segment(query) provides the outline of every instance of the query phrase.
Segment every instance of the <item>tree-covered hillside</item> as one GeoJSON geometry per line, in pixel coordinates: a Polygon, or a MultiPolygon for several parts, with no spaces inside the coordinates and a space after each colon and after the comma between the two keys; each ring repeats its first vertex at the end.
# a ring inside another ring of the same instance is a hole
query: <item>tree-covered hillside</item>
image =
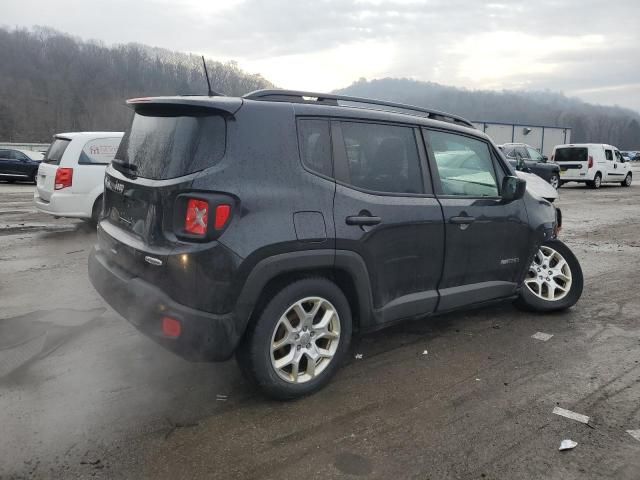
{"type": "MultiPolygon", "coordinates": [[[[39,141],[47,142],[56,132],[86,130],[124,130],[131,112],[125,105],[125,99],[139,96],[207,93],[201,57],[135,44],[130,44],[108,47],[100,43],[83,41],[47,28],[9,30],[0,28],[0,141],[30,142],[39,141]]],[[[270,87],[270,83],[260,76],[247,74],[234,63],[223,63],[207,61],[213,89],[231,95],[240,95],[256,89],[270,87]]]]}

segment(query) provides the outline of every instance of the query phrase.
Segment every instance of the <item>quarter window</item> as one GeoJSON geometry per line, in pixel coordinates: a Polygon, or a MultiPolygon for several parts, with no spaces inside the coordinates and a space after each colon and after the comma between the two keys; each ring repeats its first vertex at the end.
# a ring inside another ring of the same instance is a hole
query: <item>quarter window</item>
{"type": "Polygon", "coordinates": [[[327,120],[307,119],[301,119],[298,123],[299,142],[300,146],[302,161],[305,166],[313,171],[329,177],[333,176],[329,123],[327,120]]]}
{"type": "Polygon", "coordinates": [[[80,155],[79,164],[92,164],[105,165],[110,163],[113,159],[118,149],[121,139],[121,138],[116,137],[114,138],[103,138],[90,140],[84,146],[80,155]]]}
{"type": "Polygon", "coordinates": [[[613,155],[611,150],[605,150],[605,156],[606,160],[611,161],[613,161],[613,155]]]}
{"type": "Polygon", "coordinates": [[[427,140],[433,152],[440,179],[442,194],[451,195],[481,197],[487,196],[494,197],[499,194],[497,177],[491,153],[488,146],[485,142],[456,134],[434,131],[425,131],[427,140]]]}
{"type": "Polygon", "coordinates": [[[536,162],[542,162],[543,160],[543,156],[536,150],[532,148],[528,147],[526,147],[526,149],[531,159],[536,162]]]}
{"type": "Polygon", "coordinates": [[[388,193],[411,193],[415,194],[424,193],[423,183],[414,128],[380,124],[351,122],[341,122],[341,127],[345,150],[350,184],[366,190],[388,193]]]}

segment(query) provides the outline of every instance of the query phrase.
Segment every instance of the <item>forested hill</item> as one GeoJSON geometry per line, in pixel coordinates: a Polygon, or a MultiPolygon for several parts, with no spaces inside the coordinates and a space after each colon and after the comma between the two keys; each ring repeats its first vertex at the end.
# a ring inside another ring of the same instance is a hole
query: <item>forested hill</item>
{"type": "MultiPolygon", "coordinates": [[[[47,28],[9,30],[0,28],[0,141],[31,142],[48,142],[54,133],[66,131],[91,130],[124,130],[131,113],[124,103],[126,99],[138,96],[206,93],[206,85],[200,57],[136,44],[130,44],[108,47],[96,42],[86,42],[47,28]]],[[[239,69],[235,63],[223,63],[207,60],[213,90],[232,95],[240,95],[256,89],[273,86],[259,75],[250,75],[239,69]]]]}
{"type": "Polygon", "coordinates": [[[407,79],[386,78],[378,80],[367,81],[363,79],[338,92],[344,94],[379,99],[428,107],[463,116],[471,120],[555,126],[567,126],[572,128],[572,142],[608,143],[629,150],[640,149],[640,115],[636,112],[623,108],[592,105],[560,94],[547,92],[483,91],[474,91],[445,86],[429,82],[423,82],[407,79]]]}

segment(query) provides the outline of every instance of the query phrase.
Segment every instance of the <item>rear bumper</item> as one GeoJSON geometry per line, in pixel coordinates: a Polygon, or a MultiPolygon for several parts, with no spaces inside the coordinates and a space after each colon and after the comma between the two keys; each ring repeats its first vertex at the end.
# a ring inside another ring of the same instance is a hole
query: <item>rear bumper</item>
{"type": "Polygon", "coordinates": [[[41,212],[56,216],[74,218],[91,218],[92,210],[93,205],[88,201],[85,195],[70,194],[59,192],[54,192],[51,196],[49,201],[47,201],[39,195],[37,189],[34,195],[34,203],[37,209],[41,212]]]}
{"type": "Polygon", "coordinates": [[[224,361],[231,357],[239,341],[233,321],[233,314],[217,315],[190,308],[176,302],[156,287],[140,278],[132,276],[108,260],[97,247],[90,253],[88,269],[90,279],[94,287],[107,302],[113,308],[139,330],[169,350],[190,361],[224,361]],[[165,315],[180,321],[182,329],[179,338],[167,338],[162,331],[162,319],[165,315]]]}

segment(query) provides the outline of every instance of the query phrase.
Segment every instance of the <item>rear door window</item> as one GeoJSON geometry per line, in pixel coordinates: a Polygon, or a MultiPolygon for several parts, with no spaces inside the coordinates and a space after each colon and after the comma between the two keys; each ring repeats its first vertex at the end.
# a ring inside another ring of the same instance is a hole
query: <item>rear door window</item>
{"type": "Polygon", "coordinates": [[[536,150],[530,147],[526,147],[529,156],[533,161],[538,162],[543,162],[543,156],[536,150]]]}
{"type": "Polygon", "coordinates": [[[58,165],[59,164],[64,153],[71,141],[69,139],[59,138],[55,138],[54,142],[50,146],[46,153],[43,161],[47,163],[58,165]]]}
{"type": "Polygon", "coordinates": [[[562,148],[555,149],[554,161],[559,163],[568,162],[586,162],[588,159],[588,149],[583,147],[566,147],[562,148]]]}
{"type": "Polygon", "coordinates": [[[119,137],[109,137],[90,140],[85,144],[80,155],[79,164],[90,165],[108,165],[114,157],[116,153],[121,140],[119,137]]]}
{"type": "Polygon", "coordinates": [[[170,179],[194,173],[216,164],[223,158],[225,152],[226,132],[226,123],[223,117],[212,113],[207,109],[178,108],[178,109],[138,108],[129,129],[124,136],[116,154],[115,158],[127,164],[134,166],[133,170],[137,176],[150,179],[170,179]]]}
{"type": "Polygon", "coordinates": [[[298,132],[301,158],[304,165],[310,170],[329,177],[333,176],[332,154],[329,121],[318,119],[300,119],[298,122],[298,132]]]}
{"type": "Polygon", "coordinates": [[[414,128],[383,124],[352,122],[340,122],[346,156],[349,184],[362,189],[377,192],[388,193],[419,194],[424,192],[420,163],[414,128]]]}
{"type": "Polygon", "coordinates": [[[482,141],[461,135],[445,132],[425,130],[425,135],[428,143],[432,150],[440,181],[440,189],[443,195],[482,197],[497,197],[499,193],[498,183],[500,179],[495,168],[493,157],[487,143],[482,141]]]}
{"type": "Polygon", "coordinates": [[[524,147],[520,146],[518,147],[516,147],[515,150],[516,157],[520,157],[523,159],[529,159],[529,155],[527,151],[524,147]]]}

